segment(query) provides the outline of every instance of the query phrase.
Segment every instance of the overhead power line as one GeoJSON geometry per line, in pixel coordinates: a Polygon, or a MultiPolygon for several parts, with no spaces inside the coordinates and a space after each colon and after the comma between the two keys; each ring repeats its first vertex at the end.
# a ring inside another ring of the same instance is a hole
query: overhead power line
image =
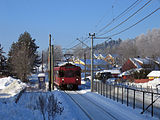
{"type": "Polygon", "coordinates": [[[108,37],[112,37],[124,32],[135,26],[141,22],[146,19],[159,10],[160,10],[160,7],[158,8],[143,18],[134,24],[127,28],[117,33],[113,34],[110,36],[108,37]]]}
{"type": "MultiPolygon", "coordinates": [[[[68,48],[67,50],[73,49],[74,48],[81,44],[81,42],[77,44],[72,47],[68,48]]],[[[89,37],[85,37],[83,40],[84,43],[88,38],[89,37]]],[[[76,40],[77,42],[77,39],[76,40]]]]}
{"type": "Polygon", "coordinates": [[[114,27],[103,33],[98,36],[106,35],[104,34],[108,33],[112,31],[127,21],[135,15],[145,7],[153,0],[150,0],[146,3],[139,9],[126,19],[114,27]]]}
{"type": "Polygon", "coordinates": [[[96,33],[99,33],[109,26],[115,21],[122,17],[123,16],[128,12],[131,10],[141,2],[143,0],[138,0],[136,1],[131,5],[127,8],[115,18],[102,28],[96,33]]]}

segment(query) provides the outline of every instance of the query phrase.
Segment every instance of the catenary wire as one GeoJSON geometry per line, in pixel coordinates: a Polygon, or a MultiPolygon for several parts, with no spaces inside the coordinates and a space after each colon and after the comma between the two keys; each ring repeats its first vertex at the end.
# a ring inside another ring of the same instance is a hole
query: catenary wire
{"type": "Polygon", "coordinates": [[[126,31],[135,26],[141,22],[146,19],[159,10],[160,10],[160,7],[158,8],[146,16],[144,17],[140,20],[134,24],[127,28],[121,31],[116,33],[109,36],[107,37],[112,37],[122,33],[126,31]]]}
{"type": "Polygon", "coordinates": [[[131,5],[127,8],[121,13],[111,21],[97,32],[97,35],[99,33],[109,26],[114,22],[125,15],[125,14],[131,10],[139,4],[142,0],[138,0],[136,1],[131,5]]]}
{"type": "Polygon", "coordinates": [[[112,31],[127,21],[135,15],[145,7],[153,0],[150,0],[146,3],[139,9],[126,19],[114,27],[105,32],[101,34],[98,35],[100,36],[104,35],[112,31]]]}

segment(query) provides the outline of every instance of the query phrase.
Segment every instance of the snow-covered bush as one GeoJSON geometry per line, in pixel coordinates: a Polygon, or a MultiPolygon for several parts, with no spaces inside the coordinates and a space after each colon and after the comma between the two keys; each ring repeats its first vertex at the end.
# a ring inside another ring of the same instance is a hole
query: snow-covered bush
{"type": "Polygon", "coordinates": [[[44,120],[45,120],[47,116],[48,118],[48,120],[53,119],[54,119],[54,118],[56,114],[60,114],[60,116],[64,109],[65,108],[61,107],[61,105],[63,103],[59,102],[58,102],[57,98],[54,97],[54,94],[46,95],[48,94],[43,95],[45,94],[41,94],[38,98],[37,103],[37,107],[40,111],[42,113],[43,117],[44,120]]]}

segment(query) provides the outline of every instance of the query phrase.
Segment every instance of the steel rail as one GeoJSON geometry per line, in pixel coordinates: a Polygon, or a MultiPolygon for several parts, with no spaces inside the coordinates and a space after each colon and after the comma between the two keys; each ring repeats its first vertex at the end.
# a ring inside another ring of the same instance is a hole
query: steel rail
{"type": "Polygon", "coordinates": [[[117,120],[119,120],[115,117],[110,113],[100,106],[98,105],[94,102],[89,99],[83,95],[79,93],[76,91],[74,91],[85,99],[87,100],[99,108],[104,112],[113,118],[113,119],[117,120]]]}
{"type": "Polygon", "coordinates": [[[77,101],[70,95],[65,91],[64,91],[66,94],[67,95],[71,98],[74,102],[84,113],[90,120],[94,120],[89,114],[77,101]]]}

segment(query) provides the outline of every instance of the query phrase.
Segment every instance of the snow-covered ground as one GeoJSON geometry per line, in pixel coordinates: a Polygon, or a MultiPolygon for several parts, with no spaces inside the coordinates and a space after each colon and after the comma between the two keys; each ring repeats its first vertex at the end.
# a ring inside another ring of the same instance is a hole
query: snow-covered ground
{"type": "MultiPolygon", "coordinates": [[[[2,91],[7,94],[9,93],[11,95],[6,98],[1,93],[0,95],[0,120],[43,120],[43,117],[40,111],[37,106],[37,101],[39,97],[39,96],[44,95],[54,94],[54,97],[58,99],[56,100],[61,103],[63,103],[59,105],[64,109],[61,115],[57,113],[54,119],[59,120],[83,120],[88,118],[84,115],[84,114],[72,100],[66,95],[65,95],[63,91],[57,90],[50,92],[41,91],[41,92],[37,91],[31,92],[26,92],[22,95],[17,104],[15,102],[13,98],[17,96],[15,95],[18,94],[26,85],[18,80],[17,80],[10,77],[8,78],[4,78],[0,79],[0,90],[2,93],[2,91]]],[[[149,115],[146,114],[142,115],[140,114],[141,110],[139,109],[134,110],[130,107],[125,106],[110,99],[104,97],[96,93],[92,93],[88,87],[90,82],[88,81],[82,81],[82,84],[79,91],[78,92],[84,95],[90,99],[98,103],[102,106],[106,106],[104,107],[119,120],[124,120],[125,118],[124,116],[126,115],[126,119],[147,120],[153,120],[157,118],[150,117],[150,113],[149,115]],[[117,117],[120,116],[122,117],[117,117]]],[[[34,75],[33,79],[35,80],[36,78],[34,75]]]]}
{"type": "Polygon", "coordinates": [[[143,87],[141,88],[147,88],[148,86],[154,88],[152,89],[160,88],[160,78],[157,78],[155,79],[145,83],[131,83],[134,85],[138,85],[143,87]]]}

